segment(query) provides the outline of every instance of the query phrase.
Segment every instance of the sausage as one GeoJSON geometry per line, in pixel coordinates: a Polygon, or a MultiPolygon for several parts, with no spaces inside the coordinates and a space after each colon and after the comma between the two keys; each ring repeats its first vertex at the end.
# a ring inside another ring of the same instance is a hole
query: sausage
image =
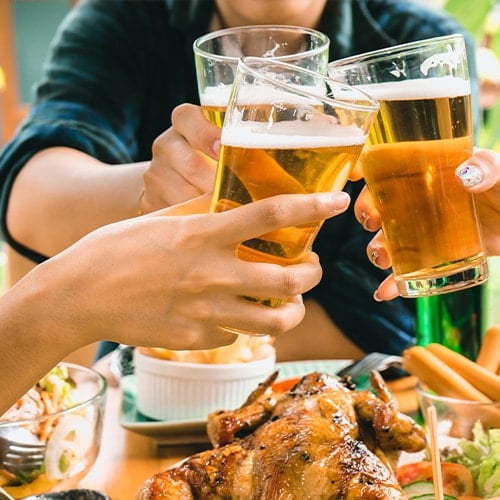
{"type": "Polygon", "coordinates": [[[486,368],[458,353],[440,344],[435,343],[431,343],[424,348],[432,353],[466,380],[479,391],[484,394],[493,401],[500,401],[500,377],[486,368]]]}
{"type": "Polygon", "coordinates": [[[476,362],[485,368],[498,375],[500,371],[500,324],[493,325],[487,329],[483,336],[480,350],[476,362]]]}
{"type": "Polygon", "coordinates": [[[420,379],[420,381],[437,394],[443,396],[450,397],[472,401],[487,402],[492,402],[488,397],[473,386],[463,377],[445,363],[429,350],[421,346],[414,346],[407,349],[403,352],[402,361],[403,368],[420,379]]]}

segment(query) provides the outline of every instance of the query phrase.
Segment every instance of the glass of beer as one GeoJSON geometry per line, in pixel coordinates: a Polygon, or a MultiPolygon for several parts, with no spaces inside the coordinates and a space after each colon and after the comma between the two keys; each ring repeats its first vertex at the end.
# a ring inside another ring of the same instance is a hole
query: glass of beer
{"type": "Polygon", "coordinates": [[[462,289],[477,285],[487,280],[488,270],[473,195],[467,193],[455,177],[455,168],[470,156],[473,150],[473,128],[471,106],[471,88],[469,79],[465,44],[462,35],[450,35],[401,45],[367,53],[329,63],[329,75],[333,78],[361,89],[379,100],[380,111],[370,132],[367,144],[360,158],[360,164],[365,180],[382,220],[382,229],[388,241],[394,274],[400,295],[406,297],[434,295],[462,289]]]}
{"type": "Polygon", "coordinates": [[[244,56],[267,57],[286,62],[326,74],[328,62],[329,46],[329,38],[321,32],[303,27],[278,25],[256,25],[224,29],[203,35],[194,42],[193,47],[195,58],[198,86],[201,106],[206,117],[214,124],[222,126],[224,115],[239,59],[244,56]]]}
{"type": "MultiPolygon", "coordinates": [[[[221,133],[221,144],[211,211],[220,212],[275,195],[286,194],[320,192],[343,189],[366,141],[369,129],[378,110],[378,102],[363,92],[334,81],[325,75],[310,70],[271,59],[246,57],[239,62],[221,133]]],[[[244,242],[239,246],[238,253],[243,260],[275,263],[286,265],[304,261],[323,222],[316,223],[282,229],[244,242]]],[[[277,306],[287,301],[286,297],[253,299],[270,306],[277,306]]]]}

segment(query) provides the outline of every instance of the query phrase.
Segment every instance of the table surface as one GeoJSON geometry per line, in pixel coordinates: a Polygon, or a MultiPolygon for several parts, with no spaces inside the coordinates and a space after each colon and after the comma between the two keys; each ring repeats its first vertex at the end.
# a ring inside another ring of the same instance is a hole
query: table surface
{"type": "Polygon", "coordinates": [[[110,496],[112,500],[132,500],[139,489],[150,476],[165,469],[197,451],[207,448],[208,444],[203,445],[165,446],[157,446],[157,442],[153,438],[130,431],[121,426],[119,420],[121,400],[121,390],[117,387],[108,387],[101,449],[97,460],[90,472],[81,482],[79,486],[98,490],[104,492],[110,496]]]}

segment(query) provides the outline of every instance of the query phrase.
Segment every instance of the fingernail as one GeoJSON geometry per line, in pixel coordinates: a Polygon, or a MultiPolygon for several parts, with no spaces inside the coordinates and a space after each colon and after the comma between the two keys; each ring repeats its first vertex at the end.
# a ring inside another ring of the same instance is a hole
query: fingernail
{"type": "Polygon", "coordinates": [[[333,193],[335,201],[339,204],[345,205],[349,203],[350,201],[350,197],[347,193],[342,191],[338,191],[333,193]]]}
{"type": "Polygon", "coordinates": [[[379,255],[379,254],[378,250],[374,249],[372,249],[369,254],[369,258],[373,265],[377,266],[377,262],[379,255]]]}
{"type": "Polygon", "coordinates": [[[217,156],[219,155],[220,147],[220,140],[215,140],[212,146],[213,153],[214,152],[217,156]]]}
{"type": "Polygon", "coordinates": [[[368,228],[370,218],[369,214],[365,212],[362,212],[358,220],[365,230],[369,230],[369,226],[368,228]]]}
{"type": "Polygon", "coordinates": [[[383,301],[382,297],[381,299],[378,293],[378,290],[376,290],[373,295],[373,299],[377,302],[381,302],[383,301]]]}
{"type": "Polygon", "coordinates": [[[483,176],[482,171],[478,168],[472,165],[462,165],[457,168],[455,173],[465,187],[472,187],[477,185],[483,180],[483,176]]]}

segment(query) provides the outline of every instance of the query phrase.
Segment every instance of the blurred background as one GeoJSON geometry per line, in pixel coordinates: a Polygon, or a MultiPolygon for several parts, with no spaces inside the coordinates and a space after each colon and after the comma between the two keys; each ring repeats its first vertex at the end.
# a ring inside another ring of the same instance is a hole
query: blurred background
{"type": "MultiPolygon", "coordinates": [[[[33,85],[39,78],[46,50],[60,21],[79,0],[0,0],[0,149],[4,146],[28,111],[33,91],[33,85]]],[[[431,8],[444,9],[459,20],[476,39],[478,50],[478,64],[482,87],[481,99],[483,110],[483,120],[481,124],[478,145],[500,151],[500,0],[424,0],[407,0],[425,3],[431,8]]],[[[0,250],[0,288],[3,282],[3,267],[4,255],[0,250]]],[[[500,269],[495,260],[493,274],[500,276],[500,269]]]]}

